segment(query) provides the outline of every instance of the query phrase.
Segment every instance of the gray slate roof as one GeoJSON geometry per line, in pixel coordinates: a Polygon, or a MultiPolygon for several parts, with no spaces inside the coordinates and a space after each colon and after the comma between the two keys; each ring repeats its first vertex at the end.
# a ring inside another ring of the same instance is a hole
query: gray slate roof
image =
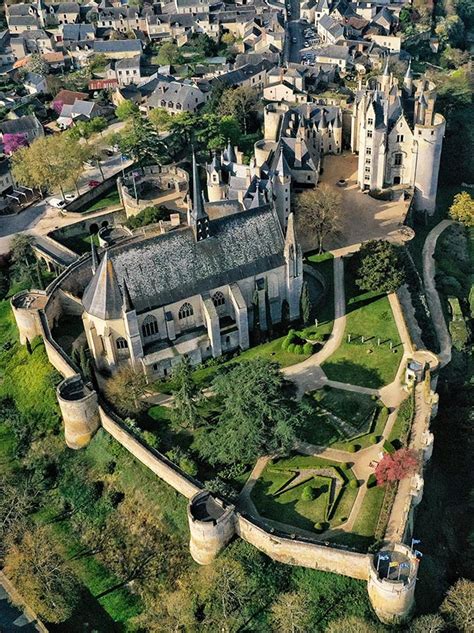
{"type": "MultiPolygon", "coordinates": [[[[161,235],[114,247],[107,252],[123,292],[123,280],[125,279],[130,292],[131,300],[139,314],[161,306],[170,304],[210,290],[221,285],[233,283],[245,278],[261,274],[284,264],[284,241],[278,218],[268,205],[260,208],[217,219],[210,222],[211,237],[197,242],[190,226],[161,235]]],[[[112,287],[111,276],[106,276],[101,265],[86,290],[83,301],[86,312],[99,309],[104,313],[104,306],[109,304],[103,299],[107,289],[112,287]]],[[[112,293],[112,305],[116,310],[119,302],[115,289],[112,293]]]]}

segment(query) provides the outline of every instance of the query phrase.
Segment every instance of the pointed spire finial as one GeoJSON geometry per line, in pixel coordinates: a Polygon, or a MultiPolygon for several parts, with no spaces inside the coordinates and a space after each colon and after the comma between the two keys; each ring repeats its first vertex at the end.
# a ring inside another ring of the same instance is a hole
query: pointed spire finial
{"type": "Polygon", "coordinates": [[[206,215],[204,209],[203,198],[201,192],[199,173],[194,147],[193,146],[192,155],[192,165],[193,187],[193,199],[192,214],[195,221],[200,218],[206,215]]]}
{"type": "Polygon", "coordinates": [[[388,77],[389,75],[389,57],[387,54],[386,61],[384,69],[383,76],[388,77]]]}
{"type": "Polygon", "coordinates": [[[409,61],[409,62],[405,76],[406,79],[408,79],[412,78],[413,74],[412,76],[411,61],[411,57],[409,61]]]}

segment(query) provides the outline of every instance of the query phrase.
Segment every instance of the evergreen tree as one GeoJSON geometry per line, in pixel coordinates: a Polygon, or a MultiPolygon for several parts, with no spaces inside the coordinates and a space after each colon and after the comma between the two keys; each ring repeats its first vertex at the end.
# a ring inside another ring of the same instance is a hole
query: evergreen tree
{"type": "Polygon", "coordinates": [[[380,240],[373,240],[364,244],[359,251],[358,258],[359,262],[356,275],[356,284],[361,290],[381,292],[394,292],[405,282],[405,271],[399,257],[399,248],[386,241],[380,240]]]}
{"type": "Polygon", "coordinates": [[[308,284],[304,281],[302,290],[301,299],[301,308],[303,323],[308,326],[311,318],[312,306],[311,301],[308,284]]]}
{"type": "Polygon", "coordinates": [[[174,407],[172,411],[173,420],[179,425],[196,429],[202,421],[202,418],[199,411],[199,405],[201,397],[200,391],[193,379],[191,363],[187,357],[183,357],[182,361],[177,367],[173,375],[177,387],[173,390],[174,400],[174,407]]]}

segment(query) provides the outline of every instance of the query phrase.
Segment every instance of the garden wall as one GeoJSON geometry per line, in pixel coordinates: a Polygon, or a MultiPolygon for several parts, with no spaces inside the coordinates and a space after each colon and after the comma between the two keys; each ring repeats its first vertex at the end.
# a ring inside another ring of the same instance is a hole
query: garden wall
{"type": "Polygon", "coordinates": [[[288,538],[272,534],[248,519],[237,513],[236,531],[239,536],[273,559],[282,563],[310,568],[339,574],[361,580],[368,580],[369,575],[370,561],[373,555],[341,550],[312,542],[288,538]]]}

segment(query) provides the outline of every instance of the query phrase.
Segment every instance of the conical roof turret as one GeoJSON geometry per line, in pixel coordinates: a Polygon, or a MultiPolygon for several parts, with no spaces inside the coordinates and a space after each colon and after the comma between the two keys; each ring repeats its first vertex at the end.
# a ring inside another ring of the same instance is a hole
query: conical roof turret
{"type": "Polygon", "coordinates": [[[82,302],[85,312],[91,315],[104,320],[111,320],[121,318],[123,301],[122,295],[112,261],[109,259],[108,252],[106,251],[92,279],[86,289],[83,296],[82,302]]]}

